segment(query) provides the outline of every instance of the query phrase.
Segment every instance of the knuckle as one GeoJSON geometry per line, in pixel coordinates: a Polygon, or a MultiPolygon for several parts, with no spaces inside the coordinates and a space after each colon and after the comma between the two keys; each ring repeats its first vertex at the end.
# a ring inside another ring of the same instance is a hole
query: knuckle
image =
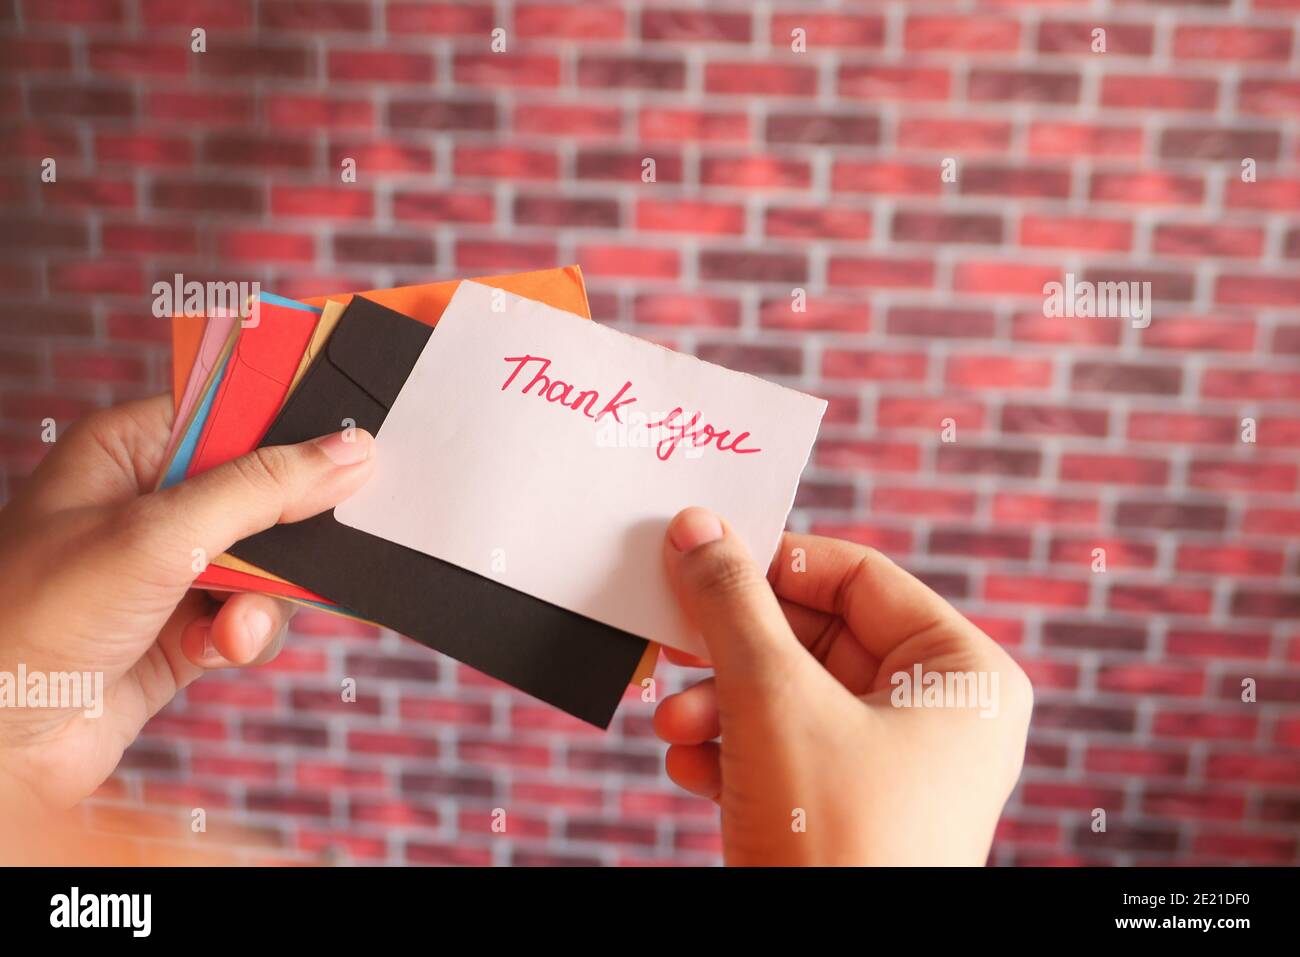
{"type": "Polygon", "coordinates": [[[747,592],[763,580],[752,560],[746,555],[735,549],[728,547],[706,548],[694,560],[687,563],[687,575],[689,583],[696,591],[717,596],[725,596],[747,592]]]}
{"type": "Polygon", "coordinates": [[[272,491],[283,487],[287,484],[289,476],[289,463],[283,450],[276,446],[257,448],[247,455],[234,460],[242,478],[249,484],[260,491],[272,491]]]}

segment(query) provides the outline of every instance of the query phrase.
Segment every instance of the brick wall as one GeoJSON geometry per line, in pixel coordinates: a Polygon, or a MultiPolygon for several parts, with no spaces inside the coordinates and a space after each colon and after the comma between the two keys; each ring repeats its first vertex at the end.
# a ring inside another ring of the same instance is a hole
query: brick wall
{"type": "MultiPolygon", "coordinates": [[[[764,2],[404,3],[375,0],[0,0],[4,319],[0,321],[0,464],[12,484],[42,455],[39,423],[165,387],[166,327],[149,315],[149,284],[165,277],[252,279],[289,296],[580,262],[597,319],[824,396],[831,406],[791,524],[879,546],[942,590],[1024,663],[1039,691],[1026,771],[998,835],[997,863],[1296,863],[1300,806],[1300,497],[1300,48],[1297,0],[764,2]],[[1069,272],[1084,280],[1150,281],[1156,301],[1149,329],[1118,319],[1044,318],[1042,285],[1069,272]],[[1240,702],[1241,678],[1258,680],[1259,704],[1240,702]],[[1091,808],[1108,809],[1108,832],[1090,832],[1091,808]],[[57,184],[40,183],[43,158],[57,159],[57,184]],[[207,29],[207,52],[189,52],[192,28],[207,29]],[[358,182],[340,182],[342,158],[356,159],[358,182]],[[1241,442],[1242,418],[1257,420],[1258,442],[1241,442]],[[507,52],[490,52],[493,28],[506,29],[507,52]],[[791,311],[792,289],[807,290],[807,311],[791,311]],[[1096,547],[1106,548],[1107,572],[1090,571],[1096,547]],[[1105,28],[1106,53],[1092,52],[1093,28],[1105,28]],[[942,442],[942,420],[954,420],[957,442],[942,442]]],[[[719,848],[711,805],[677,794],[664,778],[647,705],[630,698],[604,736],[397,637],[304,613],[283,656],[266,670],[204,679],[154,722],[90,813],[106,831],[147,837],[144,854],[175,838],[201,857],[233,845],[243,859],[326,857],[395,862],[715,862],[719,848]],[[188,811],[208,810],[208,838],[189,837],[188,811]],[[338,703],[342,676],[359,678],[360,702],[338,703]],[[490,832],[495,807],[509,811],[507,835],[490,832]]]]}

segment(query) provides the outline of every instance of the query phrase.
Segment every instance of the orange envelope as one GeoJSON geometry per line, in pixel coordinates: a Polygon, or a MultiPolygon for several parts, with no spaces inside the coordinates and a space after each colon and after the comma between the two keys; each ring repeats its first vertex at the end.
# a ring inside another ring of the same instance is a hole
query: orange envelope
{"type": "Polygon", "coordinates": [[[173,379],[173,396],[174,408],[179,409],[179,404],[186,387],[191,370],[197,358],[199,348],[205,331],[206,319],[201,317],[173,316],[171,320],[171,332],[173,363],[172,375],[173,379]]]}

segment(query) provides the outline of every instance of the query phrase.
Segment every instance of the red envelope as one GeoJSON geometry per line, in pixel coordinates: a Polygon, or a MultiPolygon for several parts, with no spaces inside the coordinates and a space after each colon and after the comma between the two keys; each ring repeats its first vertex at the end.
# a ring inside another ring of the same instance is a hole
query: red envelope
{"type": "Polygon", "coordinates": [[[255,447],[274,419],[287,394],[302,355],[320,315],[263,301],[259,305],[259,321],[241,330],[187,473],[187,478],[239,456],[255,447]]]}

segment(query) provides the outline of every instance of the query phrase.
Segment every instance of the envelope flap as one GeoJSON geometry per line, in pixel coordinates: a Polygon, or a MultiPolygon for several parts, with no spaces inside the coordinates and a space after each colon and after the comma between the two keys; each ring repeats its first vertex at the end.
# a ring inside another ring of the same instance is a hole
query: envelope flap
{"type": "Polygon", "coordinates": [[[353,296],[326,346],[326,355],[330,363],[387,409],[391,407],[432,332],[432,328],[360,296],[353,296]]]}

